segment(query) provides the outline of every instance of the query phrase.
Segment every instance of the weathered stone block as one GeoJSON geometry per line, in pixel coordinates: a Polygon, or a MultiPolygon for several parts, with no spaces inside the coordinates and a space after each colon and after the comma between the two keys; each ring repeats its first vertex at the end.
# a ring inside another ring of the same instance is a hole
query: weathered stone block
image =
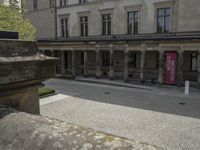
{"type": "Polygon", "coordinates": [[[26,112],[39,114],[39,106],[38,87],[42,86],[41,82],[55,75],[55,67],[57,59],[56,58],[48,57],[40,53],[37,47],[36,42],[25,41],[11,40],[0,40],[0,104],[11,106],[26,112]]]}

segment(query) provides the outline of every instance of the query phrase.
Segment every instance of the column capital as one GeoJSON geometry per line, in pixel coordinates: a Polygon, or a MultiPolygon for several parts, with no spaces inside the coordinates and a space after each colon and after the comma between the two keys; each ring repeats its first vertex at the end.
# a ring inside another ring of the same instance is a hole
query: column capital
{"type": "Polygon", "coordinates": [[[113,48],[114,47],[113,44],[109,44],[109,48],[113,48]]]}
{"type": "Polygon", "coordinates": [[[125,48],[124,52],[127,53],[129,52],[129,48],[128,44],[124,44],[124,48],[125,48]]]}
{"type": "Polygon", "coordinates": [[[184,52],[184,51],[180,49],[181,50],[178,50],[179,55],[180,54],[183,54],[184,52]]]}

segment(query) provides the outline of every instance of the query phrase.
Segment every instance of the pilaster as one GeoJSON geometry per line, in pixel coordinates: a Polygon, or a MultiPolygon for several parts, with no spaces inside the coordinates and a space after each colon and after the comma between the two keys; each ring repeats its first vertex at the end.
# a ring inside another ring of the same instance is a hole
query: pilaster
{"type": "Polygon", "coordinates": [[[128,63],[129,55],[128,44],[125,45],[124,56],[125,56],[124,59],[124,81],[128,80],[129,68],[128,63]]]}

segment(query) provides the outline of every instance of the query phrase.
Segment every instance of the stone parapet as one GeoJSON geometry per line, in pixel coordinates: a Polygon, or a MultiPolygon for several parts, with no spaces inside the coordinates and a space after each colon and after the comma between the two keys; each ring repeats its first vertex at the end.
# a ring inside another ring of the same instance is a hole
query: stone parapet
{"type": "Polygon", "coordinates": [[[39,52],[36,42],[32,41],[8,40],[2,39],[0,41],[0,104],[7,105],[26,112],[38,114],[39,112],[39,103],[38,88],[42,86],[42,82],[47,79],[55,75],[55,70],[57,59],[50,57],[44,55],[39,52]]]}
{"type": "Polygon", "coordinates": [[[40,116],[33,115],[17,111],[6,107],[0,106],[0,149],[5,150],[39,150],[39,149],[46,150],[112,150],[116,149],[123,150],[161,150],[161,148],[136,141],[132,141],[124,138],[118,137],[89,129],[72,124],[66,123],[40,116]]]}

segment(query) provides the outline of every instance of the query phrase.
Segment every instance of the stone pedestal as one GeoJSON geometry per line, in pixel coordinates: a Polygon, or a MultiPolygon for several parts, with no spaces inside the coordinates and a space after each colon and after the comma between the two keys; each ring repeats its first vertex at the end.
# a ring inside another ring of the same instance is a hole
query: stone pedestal
{"type": "Polygon", "coordinates": [[[42,86],[42,82],[47,79],[55,75],[55,68],[57,60],[56,58],[48,57],[40,53],[38,50],[35,42],[23,41],[18,41],[0,40],[0,105],[4,105],[13,107],[23,111],[35,114],[39,114],[39,103],[38,88],[42,86]]]}

